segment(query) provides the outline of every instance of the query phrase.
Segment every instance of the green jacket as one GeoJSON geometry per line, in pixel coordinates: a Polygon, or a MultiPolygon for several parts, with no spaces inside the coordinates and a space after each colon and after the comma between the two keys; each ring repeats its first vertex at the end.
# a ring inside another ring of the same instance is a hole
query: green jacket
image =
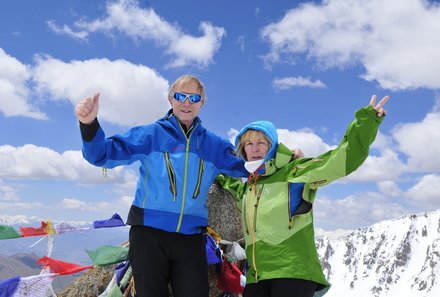
{"type": "MultiPolygon", "coordinates": [[[[319,290],[329,285],[322,271],[314,240],[313,211],[313,205],[318,188],[347,175],[356,170],[368,156],[369,148],[376,136],[379,125],[383,118],[376,117],[376,111],[370,105],[355,112],[355,119],[349,126],[344,137],[338,147],[314,158],[303,158],[292,160],[292,151],[280,143],[274,153],[274,157],[264,163],[264,167],[248,177],[247,183],[243,183],[239,180],[221,175],[216,180],[237,199],[242,218],[242,224],[246,245],[246,254],[249,265],[247,276],[247,283],[254,283],[262,280],[278,278],[296,278],[310,280],[320,284],[319,290]]],[[[262,130],[268,137],[277,131],[266,132],[262,130]]],[[[255,129],[255,125],[251,125],[251,129],[255,129]]]]}

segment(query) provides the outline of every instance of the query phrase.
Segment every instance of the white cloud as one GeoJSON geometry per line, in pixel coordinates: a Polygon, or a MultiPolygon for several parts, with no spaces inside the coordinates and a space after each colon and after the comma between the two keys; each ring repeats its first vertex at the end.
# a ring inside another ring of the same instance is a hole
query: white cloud
{"type": "Polygon", "coordinates": [[[47,116],[36,107],[30,100],[31,96],[30,97],[31,92],[27,85],[31,77],[31,72],[27,66],[23,64],[15,58],[10,56],[0,47],[0,110],[6,117],[15,116],[20,116],[29,117],[37,119],[47,119],[47,116]]]}
{"type": "Polygon", "coordinates": [[[4,201],[11,202],[19,201],[19,197],[17,189],[14,188],[9,185],[5,184],[0,178],[0,201],[4,201]]]}
{"type": "Polygon", "coordinates": [[[62,27],[57,26],[54,21],[50,20],[52,21],[47,21],[47,24],[50,30],[60,35],[66,35],[70,37],[71,38],[76,39],[82,41],[87,41],[88,34],[89,33],[85,31],[73,32],[72,29],[65,25],[62,27]]]}
{"type": "Polygon", "coordinates": [[[19,147],[15,147],[8,145],[0,146],[0,177],[7,178],[32,179],[56,179],[75,180],[84,183],[115,183],[124,184],[126,181],[123,167],[118,167],[111,170],[107,178],[103,178],[102,169],[91,165],[84,160],[80,151],[67,151],[61,154],[46,147],[40,147],[30,144],[19,147]]]}
{"type": "Polygon", "coordinates": [[[429,209],[434,210],[440,208],[440,195],[438,190],[440,183],[440,175],[436,174],[430,174],[424,176],[413,186],[407,191],[406,196],[408,199],[414,202],[419,205],[423,205],[423,209],[429,209]]]}
{"type": "Polygon", "coordinates": [[[397,180],[400,175],[405,171],[405,166],[399,158],[397,153],[389,149],[383,149],[380,156],[369,155],[362,165],[355,171],[348,176],[340,180],[343,181],[354,181],[361,182],[376,181],[376,182],[397,180]]]}
{"type": "Polygon", "coordinates": [[[332,199],[328,197],[318,197],[315,201],[315,206],[314,214],[317,227],[327,230],[333,230],[337,228],[348,229],[354,229],[368,226],[379,221],[395,218],[410,213],[403,206],[390,200],[378,193],[366,192],[368,193],[360,193],[340,199],[332,199]]]}
{"type": "Polygon", "coordinates": [[[399,188],[398,184],[394,181],[381,181],[383,182],[378,182],[378,186],[380,190],[380,192],[384,195],[390,196],[391,197],[395,197],[404,196],[404,192],[399,188]]]}
{"type": "Polygon", "coordinates": [[[201,22],[199,28],[202,33],[198,38],[184,33],[178,25],[169,23],[160,16],[151,8],[144,9],[140,7],[138,2],[133,0],[121,0],[107,3],[107,15],[103,18],[91,21],[78,20],[74,25],[81,30],[78,32],[65,25],[62,29],[51,22],[50,27],[58,34],[62,32],[77,39],[85,39],[90,35],[86,33],[99,32],[110,35],[117,33],[122,33],[137,41],[140,40],[152,40],[158,45],[166,48],[166,53],[176,57],[169,62],[167,66],[172,67],[181,67],[189,65],[195,65],[201,67],[205,67],[213,62],[213,57],[220,47],[222,38],[227,34],[223,28],[214,26],[208,22],[201,22]]]}
{"type": "Polygon", "coordinates": [[[294,131],[290,131],[287,129],[277,129],[279,140],[281,142],[291,149],[296,148],[300,148],[303,152],[305,157],[314,157],[323,153],[335,147],[333,146],[329,145],[324,142],[321,137],[313,133],[313,131],[306,129],[294,131]]]}
{"type": "Polygon", "coordinates": [[[67,99],[74,105],[84,98],[93,96],[97,92],[101,93],[100,102],[99,118],[120,125],[128,126],[144,124],[154,121],[163,116],[170,106],[167,99],[168,91],[168,82],[152,69],[142,65],[136,65],[124,60],[111,61],[107,59],[95,59],[83,61],[72,61],[68,63],[49,57],[37,56],[34,72],[34,79],[37,85],[37,90],[41,93],[48,93],[51,100],[58,100],[67,99]]]}
{"type": "Polygon", "coordinates": [[[295,62],[299,55],[305,54],[307,58],[313,60],[323,68],[346,67],[358,64],[362,65],[365,69],[363,76],[367,81],[377,81],[383,89],[399,90],[419,88],[427,88],[436,89],[440,88],[440,77],[437,72],[440,67],[440,56],[438,52],[440,45],[440,21],[440,12],[439,5],[433,2],[414,0],[392,0],[388,1],[376,0],[367,1],[355,0],[351,1],[337,0],[328,0],[318,4],[311,3],[301,4],[297,8],[289,10],[279,22],[270,24],[263,29],[261,33],[262,38],[270,44],[270,51],[265,57],[265,61],[270,64],[282,61],[295,62]]]}
{"type": "Polygon", "coordinates": [[[127,196],[124,196],[118,199],[110,201],[101,201],[93,202],[78,200],[79,199],[67,198],[63,199],[59,206],[61,209],[86,211],[90,212],[111,213],[117,212],[117,213],[121,214],[121,213],[125,215],[130,207],[133,199],[127,196]]]}
{"type": "Polygon", "coordinates": [[[245,36],[242,35],[237,38],[236,42],[239,46],[241,52],[244,52],[245,48],[246,42],[245,36]]]}
{"type": "Polygon", "coordinates": [[[440,172],[440,145],[440,113],[428,113],[424,119],[420,122],[402,124],[393,130],[393,137],[398,144],[399,150],[408,156],[408,169],[417,172],[440,172]]]}
{"type": "Polygon", "coordinates": [[[309,77],[305,77],[299,76],[297,77],[293,77],[275,78],[272,83],[273,87],[277,90],[286,90],[295,87],[300,87],[321,88],[325,88],[326,86],[324,83],[319,80],[312,81],[309,77]]]}
{"type": "Polygon", "coordinates": [[[0,210],[3,211],[12,211],[28,209],[29,210],[44,209],[48,208],[42,203],[38,202],[34,202],[30,203],[26,202],[15,201],[13,202],[0,202],[0,210]]]}

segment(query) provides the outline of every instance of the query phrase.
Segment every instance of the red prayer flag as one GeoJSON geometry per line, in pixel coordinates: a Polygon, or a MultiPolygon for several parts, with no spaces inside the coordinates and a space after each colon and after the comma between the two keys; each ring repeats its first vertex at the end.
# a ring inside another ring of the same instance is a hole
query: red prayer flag
{"type": "Polygon", "coordinates": [[[77,264],[66,262],[65,262],[51,258],[45,256],[37,260],[37,263],[41,264],[45,267],[49,267],[52,273],[57,273],[61,275],[73,274],[87,269],[93,268],[93,266],[82,266],[77,264]]]}
{"type": "Polygon", "coordinates": [[[19,228],[21,233],[23,237],[30,236],[35,236],[46,235],[52,233],[53,233],[53,227],[51,222],[47,222],[41,221],[41,225],[39,228],[29,227],[21,227],[19,228]]]}

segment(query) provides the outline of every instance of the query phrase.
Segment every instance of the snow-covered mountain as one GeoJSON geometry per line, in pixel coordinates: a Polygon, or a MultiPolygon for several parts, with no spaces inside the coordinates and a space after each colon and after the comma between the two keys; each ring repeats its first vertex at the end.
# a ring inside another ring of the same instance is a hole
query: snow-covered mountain
{"type": "Polygon", "coordinates": [[[316,243],[326,277],[332,285],[325,297],[421,297],[440,297],[440,210],[433,212],[407,216],[378,223],[368,228],[359,229],[338,239],[327,237],[317,239],[316,243]]]}

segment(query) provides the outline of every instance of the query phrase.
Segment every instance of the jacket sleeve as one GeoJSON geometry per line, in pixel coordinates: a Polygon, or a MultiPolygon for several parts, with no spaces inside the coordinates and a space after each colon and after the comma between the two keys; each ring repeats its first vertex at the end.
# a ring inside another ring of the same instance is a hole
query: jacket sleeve
{"type": "Polygon", "coordinates": [[[304,182],[308,184],[311,189],[316,188],[328,184],[337,179],[348,175],[357,169],[365,160],[368,156],[369,152],[369,148],[375,139],[378,129],[383,117],[377,117],[375,109],[369,105],[356,111],[355,115],[355,119],[348,127],[346,133],[338,147],[323,154],[317,157],[309,159],[303,159],[299,160],[296,167],[296,171],[293,178],[295,182],[304,182]]]}
{"type": "Polygon", "coordinates": [[[216,179],[216,180],[221,187],[229,192],[234,198],[238,203],[242,200],[244,191],[244,185],[241,179],[235,178],[221,174],[219,174],[216,179]]]}
{"type": "Polygon", "coordinates": [[[152,134],[153,125],[135,127],[122,134],[117,134],[111,137],[106,138],[104,132],[98,122],[96,121],[90,125],[80,125],[83,144],[82,150],[83,156],[88,162],[96,166],[108,168],[113,168],[120,165],[126,165],[130,164],[151,152],[152,134]]]}

